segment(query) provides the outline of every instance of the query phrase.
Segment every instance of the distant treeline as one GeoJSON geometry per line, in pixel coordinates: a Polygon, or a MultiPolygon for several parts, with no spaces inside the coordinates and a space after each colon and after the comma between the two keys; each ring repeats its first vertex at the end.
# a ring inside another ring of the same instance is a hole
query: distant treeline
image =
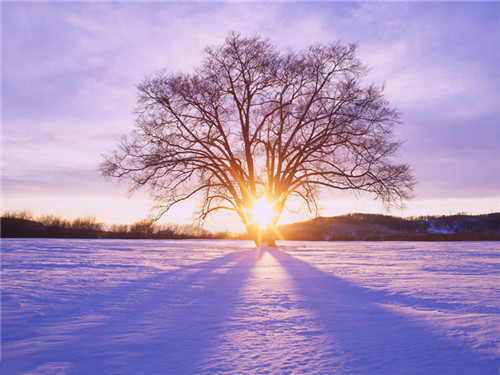
{"type": "Polygon", "coordinates": [[[103,223],[98,221],[95,216],[80,217],[71,221],[54,215],[47,215],[36,218],[28,211],[5,212],[1,218],[1,238],[103,238],[126,239],[195,239],[226,238],[230,236],[226,233],[214,234],[199,227],[187,225],[165,224],[161,225],[149,220],[141,220],[130,225],[120,224],[107,226],[103,223]]]}
{"type": "MultiPolygon", "coordinates": [[[[500,241],[500,212],[481,215],[471,215],[461,214],[446,216],[428,216],[407,218],[370,214],[352,214],[334,217],[320,217],[307,221],[282,226],[278,228],[282,238],[288,240],[321,241],[500,241]]],[[[148,220],[142,220],[130,225],[116,225],[106,226],[93,216],[77,218],[71,221],[52,215],[47,215],[36,218],[26,210],[18,212],[5,212],[1,218],[1,238],[105,238],[128,239],[247,239],[246,234],[234,234],[225,232],[213,233],[196,226],[168,224],[160,225],[148,220]]]]}

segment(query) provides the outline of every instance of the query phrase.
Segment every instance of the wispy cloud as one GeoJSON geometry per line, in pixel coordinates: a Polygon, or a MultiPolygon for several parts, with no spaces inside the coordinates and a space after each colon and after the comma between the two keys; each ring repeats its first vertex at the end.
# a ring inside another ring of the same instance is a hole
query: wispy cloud
{"type": "Polygon", "coordinates": [[[112,148],[118,135],[129,132],[133,125],[137,84],[146,76],[160,69],[191,71],[201,62],[204,47],[222,42],[230,29],[246,34],[259,33],[282,48],[300,49],[312,43],[328,43],[333,41],[358,42],[360,59],[371,67],[367,81],[385,82],[388,99],[402,112],[403,125],[397,132],[406,141],[401,157],[413,164],[418,180],[417,195],[430,199],[451,195],[469,197],[500,196],[500,157],[497,145],[500,138],[500,78],[497,67],[500,63],[500,4],[491,2],[466,3],[390,2],[279,3],[77,2],[8,2],[2,4],[3,162],[4,198],[16,198],[16,191],[34,191],[32,184],[44,184],[54,195],[65,196],[78,184],[78,176],[93,183],[83,186],[90,191],[103,192],[112,186],[95,173],[101,153],[112,148]]]}

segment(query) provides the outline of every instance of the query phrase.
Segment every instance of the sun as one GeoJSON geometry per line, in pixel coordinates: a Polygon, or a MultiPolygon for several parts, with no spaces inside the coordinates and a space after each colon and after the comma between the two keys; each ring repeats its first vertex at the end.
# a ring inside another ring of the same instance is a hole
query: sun
{"type": "Polygon", "coordinates": [[[266,228],[272,221],[276,214],[271,203],[269,203],[265,197],[261,197],[255,201],[252,207],[249,211],[250,211],[252,217],[252,221],[258,223],[262,228],[266,228]]]}

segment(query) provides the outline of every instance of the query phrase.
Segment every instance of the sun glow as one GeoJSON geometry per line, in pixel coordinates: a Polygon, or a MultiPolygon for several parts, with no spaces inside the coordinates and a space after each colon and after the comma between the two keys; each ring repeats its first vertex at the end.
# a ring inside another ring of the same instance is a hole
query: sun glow
{"type": "Polygon", "coordinates": [[[261,197],[255,201],[253,207],[249,210],[251,214],[253,221],[259,224],[262,228],[266,228],[272,221],[276,214],[271,203],[269,203],[265,197],[261,197]]]}

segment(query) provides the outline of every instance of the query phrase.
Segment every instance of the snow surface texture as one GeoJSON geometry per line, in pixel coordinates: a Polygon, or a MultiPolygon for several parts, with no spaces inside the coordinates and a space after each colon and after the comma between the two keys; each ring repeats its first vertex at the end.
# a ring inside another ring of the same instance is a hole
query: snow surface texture
{"type": "Polygon", "coordinates": [[[236,241],[74,240],[59,239],[3,239],[2,244],[2,351],[0,374],[364,374],[498,374],[500,325],[499,286],[499,243],[372,243],[280,242],[278,249],[255,249],[250,242],[236,241]]]}

